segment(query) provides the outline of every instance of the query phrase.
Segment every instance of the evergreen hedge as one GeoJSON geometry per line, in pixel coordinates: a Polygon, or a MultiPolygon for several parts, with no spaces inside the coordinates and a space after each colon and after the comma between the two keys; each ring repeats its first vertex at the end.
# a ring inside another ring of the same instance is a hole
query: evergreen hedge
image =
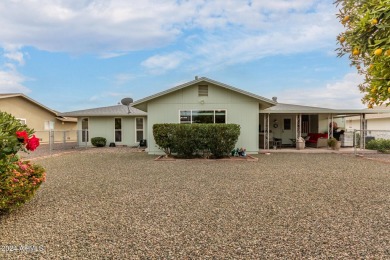
{"type": "Polygon", "coordinates": [[[390,153],[390,140],[380,138],[380,139],[373,140],[369,141],[366,145],[366,148],[372,150],[376,150],[383,153],[390,153]]]}
{"type": "Polygon", "coordinates": [[[215,157],[219,158],[230,154],[231,150],[234,148],[240,134],[240,126],[236,124],[155,124],[153,127],[153,133],[157,146],[165,152],[167,156],[175,153],[179,156],[190,157],[198,155],[207,155],[211,153],[215,157]]]}

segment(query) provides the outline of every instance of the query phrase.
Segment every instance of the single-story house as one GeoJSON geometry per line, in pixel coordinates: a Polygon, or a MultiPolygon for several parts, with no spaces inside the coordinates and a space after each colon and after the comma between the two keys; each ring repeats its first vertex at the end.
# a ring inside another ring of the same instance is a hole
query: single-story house
{"type": "Polygon", "coordinates": [[[5,94],[0,94],[0,111],[6,112],[12,115],[31,128],[35,130],[35,135],[40,138],[42,143],[48,142],[49,138],[49,131],[70,131],[69,138],[75,140],[77,139],[77,120],[76,118],[60,116],[60,113],[47,107],[27,96],[21,93],[9,93],[5,94]]]}
{"type": "Polygon", "coordinates": [[[79,143],[90,145],[91,143],[91,138],[96,137],[102,137],[106,138],[108,143],[114,143],[117,145],[124,145],[133,146],[139,144],[140,140],[147,139],[147,113],[131,106],[119,105],[114,105],[116,106],[103,107],[63,113],[63,115],[70,116],[78,118],[77,126],[81,133],[81,138],[79,138],[79,143]]]}
{"type": "MultiPolygon", "coordinates": [[[[390,131],[390,107],[382,106],[378,106],[374,108],[376,109],[374,110],[383,110],[383,113],[377,114],[369,114],[365,116],[366,129],[369,130],[379,130],[390,131]]],[[[360,118],[357,116],[352,116],[350,117],[346,117],[345,120],[346,129],[355,129],[360,130],[360,118]]]]}
{"type": "MultiPolygon", "coordinates": [[[[196,79],[139,100],[131,104],[129,108],[123,105],[83,110],[63,113],[62,116],[78,117],[78,129],[88,133],[89,137],[101,136],[106,138],[108,142],[133,146],[138,144],[141,139],[147,139],[148,145],[147,151],[151,154],[159,154],[163,152],[155,145],[152,129],[154,124],[161,123],[180,123],[184,124],[201,123],[233,123],[241,125],[241,132],[236,147],[245,147],[249,154],[258,153],[259,149],[269,149],[271,143],[275,137],[284,145],[293,144],[298,137],[314,133],[328,133],[330,137],[333,131],[329,126],[334,120],[340,124],[342,116],[349,115],[358,115],[363,116],[367,113],[378,113],[373,110],[352,110],[344,109],[340,110],[278,103],[276,99],[268,99],[229,85],[204,77],[194,77],[196,79]]],[[[85,134],[80,142],[91,142],[85,134]]]]}

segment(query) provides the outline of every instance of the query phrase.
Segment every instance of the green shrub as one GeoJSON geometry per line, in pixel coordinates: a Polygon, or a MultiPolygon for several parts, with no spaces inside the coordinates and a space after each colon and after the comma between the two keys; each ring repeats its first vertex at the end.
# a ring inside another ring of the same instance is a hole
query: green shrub
{"type": "Polygon", "coordinates": [[[153,126],[153,133],[155,141],[158,147],[165,152],[167,156],[172,154],[174,147],[174,136],[175,124],[156,124],[154,125],[153,126]]]}
{"type": "Polygon", "coordinates": [[[0,213],[9,211],[21,205],[33,197],[35,192],[45,180],[46,176],[44,168],[38,165],[26,161],[22,161],[17,154],[20,151],[28,152],[33,151],[39,146],[39,139],[33,135],[33,131],[10,114],[4,112],[0,112],[0,197],[0,213]]]}
{"type": "Polygon", "coordinates": [[[92,139],[91,137],[91,142],[93,146],[98,147],[104,147],[106,146],[106,142],[107,142],[106,138],[102,137],[93,137],[92,139]]]}
{"type": "Polygon", "coordinates": [[[235,124],[217,124],[213,126],[208,133],[210,138],[209,140],[208,147],[213,155],[218,158],[229,154],[234,148],[240,134],[240,126],[235,124]]]}
{"type": "Polygon", "coordinates": [[[231,150],[234,148],[240,133],[240,126],[235,124],[155,124],[153,127],[153,133],[157,146],[165,152],[167,156],[174,152],[179,156],[190,157],[196,155],[207,155],[211,153],[218,158],[224,156],[229,155],[231,150]]]}
{"type": "Polygon", "coordinates": [[[372,140],[370,141],[366,144],[366,148],[372,150],[376,150],[380,152],[387,153],[389,153],[390,151],[390,140],[384,139],[375,139],[377,140],[372,140]]]}
{"type": "Polygon", "coordinates": [[[173,138],[174,143],[173,147],[174,149],[178,154],[178,155],[186,157],[190,157],[196,153],[198,149],[198,135],[199,131],[198,127],[193,127],[193,125],[189,124],[176,124],[174,132],[175,134],[173,138]]]}
{"type": "Polygon", "coordinates": [[[335,148],[337,144],[337,142],[338,142],[336,138],[332,137],[333,138],[329,138],[327,141],[327,143],[328,147],[335,148]]]}

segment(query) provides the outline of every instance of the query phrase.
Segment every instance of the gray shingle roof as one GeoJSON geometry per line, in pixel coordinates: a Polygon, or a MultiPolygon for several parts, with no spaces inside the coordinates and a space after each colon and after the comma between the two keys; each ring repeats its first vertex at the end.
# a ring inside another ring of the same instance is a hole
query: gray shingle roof
{"type": "Polygon", "coordinates": [[[324,114],[339,114],[337,115],[344,114],[381,114],[386,112],[384,110],[376,109],[335,109],[316,107],[297,105],[281,103],[277,103],[276,105],[260,111],[260,113],[267,114],[324,114]]]}
{"type": "Polygon", "coordinates": [[[89,109],[74,111],[69,112],[61,113],[62,116],[79,117],[88,116],[146,116],[147,114],[146,112],[142,111],[131,106],[129,107],[130,109],[130,113],[128,113],[128,107],[124,105],[117,105],[113,106],[103,107],[89,109]]]}
{"type": "Polygon", "coordinates": [[[281,103],[277,103],[276,105],[268,108],[261,111],[263,113],[332,113],[333,111],[332,109],[316,107],[297,105],[281,103]]]}

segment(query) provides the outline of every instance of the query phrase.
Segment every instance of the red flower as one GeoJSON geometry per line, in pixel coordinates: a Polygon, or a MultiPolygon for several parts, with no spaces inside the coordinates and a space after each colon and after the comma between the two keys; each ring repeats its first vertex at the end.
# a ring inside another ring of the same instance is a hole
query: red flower
{"type": "Polygon", "coordinates": [[[39,139],[34,136],[36,135],[33,135],[29,140],[28,138],[27,144],[26,146],[27,150],[34,151],[39,145],[39,139]]]}
{"type": "Polygon", "coordinates": [[[28,135],[26,131],[16,131],[16,134],[17,138],[21,140],[22,139],[23,139],[23,143],[26,144],[28,140],[28,135]]]}

